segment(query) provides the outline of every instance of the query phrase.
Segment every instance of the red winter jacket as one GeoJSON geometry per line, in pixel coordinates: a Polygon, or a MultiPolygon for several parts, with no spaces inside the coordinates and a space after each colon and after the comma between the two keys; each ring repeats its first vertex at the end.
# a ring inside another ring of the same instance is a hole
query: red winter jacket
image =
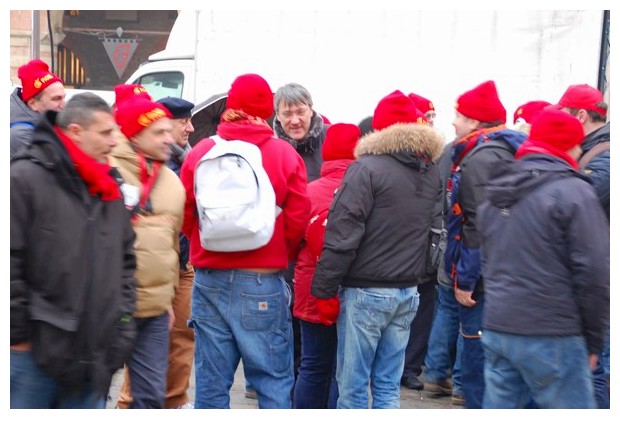
{"type": "Polygon", "coordinates": [[[197,163],[214,144],[213,140],[206,138],[197,143],[187,156],[183,164],[180,177],[186,192],[185,212],[182,231],[190,240],[190,262],[196,268],[229,269],[249,269],[253,268],[266,269],[287,269],[289,261],[297,252],[308,221],[310,204],[308,199],[305,167],[302,159],[292,146],[283,140],[274,137],[272,129],[267,125],[245,123],[223,122],[217,127],[217,134],[222,138],[228,140],[240,140],[256,144],[261,152],[263,166],[272,183],[276,198],[276,204],[283,209],[282,213],[277,217],[273,237],[267,245],[255,250],[235,252],[216,252],[203,249],[200,243],[199,230],[194,191],[194,174],[197,163]]]}
{"type": "MultiPolygon", "coordinates": [[[[310,290],[314,273],[316,267],[317,259],[311,257],[304,240],[298,256],[294,274],[294,303],[293,312],[294,316],[307,322],[320,323],[319,315],[316,304],[316,298],[310,294],[310,290]]],[[[347,159],[324,161],[321,168],[321,177],[308,185],[308,194],[311,202],[310,215],[311,219],[325,209],[329,207],[333,199],[335,192],[343,178],[347,168],[355,160],[347,159]]],[[[318,228],[313,230],[323,232],[324,228],[318,228]]]]}

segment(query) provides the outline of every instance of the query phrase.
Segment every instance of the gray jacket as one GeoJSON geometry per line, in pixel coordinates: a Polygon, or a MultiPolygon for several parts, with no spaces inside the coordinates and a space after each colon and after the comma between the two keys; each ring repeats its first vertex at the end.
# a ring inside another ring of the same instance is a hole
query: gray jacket
{"type": "Polygon", "coordinates": [[[42,117],[39,113],[30,109],[27,104],[21,100],[21,88],[16,88],[10,96],[10,158],[13,159],[17,151],[23,146],[31,144],[34,128],[34,124],[42,117]]]}

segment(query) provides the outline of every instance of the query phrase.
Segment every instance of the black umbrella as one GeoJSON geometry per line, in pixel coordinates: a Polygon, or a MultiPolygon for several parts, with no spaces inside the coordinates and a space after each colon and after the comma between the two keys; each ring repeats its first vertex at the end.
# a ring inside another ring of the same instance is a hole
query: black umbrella
{"type": "MultiPolygon", "coordinates": [[[[206,100],[196,105],[192,111],[192,124],[195,130],[189,137],[189,142],[192,147],[202,139],[216,134],[216,130],[222,114],[226,108],[227,92],[216,94],[210,97],[206,100]]],[[[273,123],[274,114],[266,121],[271,127],[273,123]]]]}
{"type": "Polygon", "coordinates": [[[227,91],[210,97],[206,100],[196,105],[192,112],[192,124],[195,130],[189,137],[189,142],[192,147],[199,141],[216,133],[217,125],[219,124],[221,115],[224,111],[226,107],[227,91]]]}

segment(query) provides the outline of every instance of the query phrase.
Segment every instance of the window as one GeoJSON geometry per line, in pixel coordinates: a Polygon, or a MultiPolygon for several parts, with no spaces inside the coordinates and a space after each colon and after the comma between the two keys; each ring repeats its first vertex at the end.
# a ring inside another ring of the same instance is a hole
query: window
{"type": "Polygon", "coordinates": [[[180,72],[162,72],[160,73],[154,73],[142,76],[138,81],[134,82],[143,86],[155,101],[168,96],[182,98],[184,75],[180,72]]]}

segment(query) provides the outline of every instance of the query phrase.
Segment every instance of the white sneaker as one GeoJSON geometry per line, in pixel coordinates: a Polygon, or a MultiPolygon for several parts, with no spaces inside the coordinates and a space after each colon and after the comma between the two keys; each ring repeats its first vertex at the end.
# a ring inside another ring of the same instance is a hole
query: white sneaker
{"type": "Polygon", "coordinates": [[[178,405],[180,406],[175,407],[175,409],[194,409],[194,404],[192,402],[188,402],[182,405],[178,405]]]}

